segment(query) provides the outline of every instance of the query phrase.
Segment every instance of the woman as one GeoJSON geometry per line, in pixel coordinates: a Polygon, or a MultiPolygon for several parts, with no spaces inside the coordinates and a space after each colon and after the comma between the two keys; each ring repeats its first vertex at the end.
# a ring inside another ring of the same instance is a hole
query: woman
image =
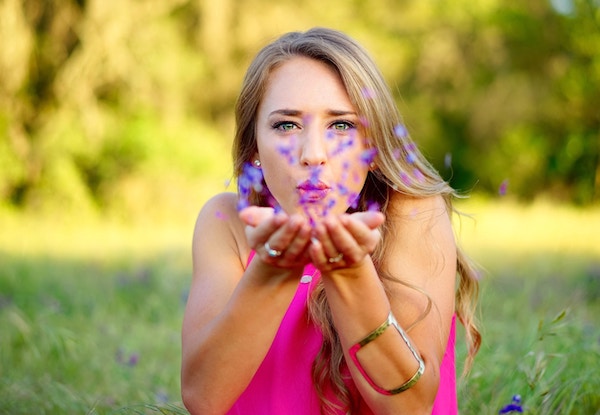
{"type": "Polygon", "coordinates": [[[193,243],[194,274],[183,325],[182,398],[191,414],[457,414],[454,353],[455,315],[465,324],[470,358],[476,353],[481,339],[473,318],[477,287],[474,271],[455,244],[450,218],[453,190],[442,180],[409,139],[389,90],[377,68],[362,47],[342,33],[317,27],[304,33],[288,33],[261,50],[248,69],[236,108],[237,127],[233,151],[239,193],[223,193],[208,201],[198,216],[193,243]]]}

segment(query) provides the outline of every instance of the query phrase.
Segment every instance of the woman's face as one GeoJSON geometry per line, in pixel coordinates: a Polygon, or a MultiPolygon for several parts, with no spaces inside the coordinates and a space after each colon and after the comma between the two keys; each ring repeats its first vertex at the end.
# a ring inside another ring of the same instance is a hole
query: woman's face
{"type": "Polygon", "coordinates": [[[369,168],[368,152],[358,113],[351,103],[341,80],[333,69],[322,62],[304,57],[294,57],[277,67],[270,75],[265,94],[258,109],[256,133],[258,153],[254,156],[260,160],[265,181],[271,193],[283,210],[290,214],[296,212],[305,213],[314,219],[324,214],[345,212],[358,196],[364,184],[369,168]]]}

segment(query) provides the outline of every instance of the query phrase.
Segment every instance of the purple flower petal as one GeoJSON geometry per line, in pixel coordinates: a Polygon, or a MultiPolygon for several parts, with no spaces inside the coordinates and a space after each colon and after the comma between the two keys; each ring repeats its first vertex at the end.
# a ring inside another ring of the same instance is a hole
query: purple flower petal
{"type": "Polygon", "coordinates": [[[406,128],[403,124],[398,124],[398,125],[394,127],[394,131],[395,135],[399,138],[405,138],[408,136],[408,132],[406,128]]]}

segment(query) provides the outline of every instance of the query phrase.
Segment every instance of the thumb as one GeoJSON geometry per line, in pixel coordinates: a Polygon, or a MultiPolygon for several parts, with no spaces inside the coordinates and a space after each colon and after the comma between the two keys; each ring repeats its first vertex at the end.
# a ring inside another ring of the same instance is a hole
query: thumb
{"type": "Polygon", "coordinates": [[[384,214],[378,211],[365,211],[363,212],[357,212],[350,215],[355,219],[356,219],[363,223],[371,229],[374,229],[381,225],[384,222],[385,218],[384,214]]]}
{"type": "Polygon", "coordinates": [[[258,225],[258,224],[274,215],[274,209],[267,207],[250,206],[243,209],[238,213],[239,217],[245,225],[254,227],[258,225]]]}

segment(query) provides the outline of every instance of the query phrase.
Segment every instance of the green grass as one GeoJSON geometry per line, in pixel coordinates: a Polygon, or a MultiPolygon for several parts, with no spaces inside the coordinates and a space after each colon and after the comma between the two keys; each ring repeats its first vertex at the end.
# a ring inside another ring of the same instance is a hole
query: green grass
{"type": "MultiPolygon", "coordinates": [[[[179,395],[179,333],[190,274],[189,248],[194,219],[192,214],[159,224],[138,222],[128,226],[68,218],[45,220],[2,214],[0,224],[0,414],[184,414],[179,395]]],[[[461,414],[494,414],[516,394],[520,394],[527,414],[600,414],[600,298],[600,210],[555,207],[542,203],[523,208],[506,200],[492,203],[475,200],[460,204],[460,208],[475,217],[461,219],[459,233],[464,246],[483,267],[481,297],[484,343],[469,377],[459,384],[461,414]]],[[[464,346],[459,346],[459,357],[464,358],[464,346]]]]}

